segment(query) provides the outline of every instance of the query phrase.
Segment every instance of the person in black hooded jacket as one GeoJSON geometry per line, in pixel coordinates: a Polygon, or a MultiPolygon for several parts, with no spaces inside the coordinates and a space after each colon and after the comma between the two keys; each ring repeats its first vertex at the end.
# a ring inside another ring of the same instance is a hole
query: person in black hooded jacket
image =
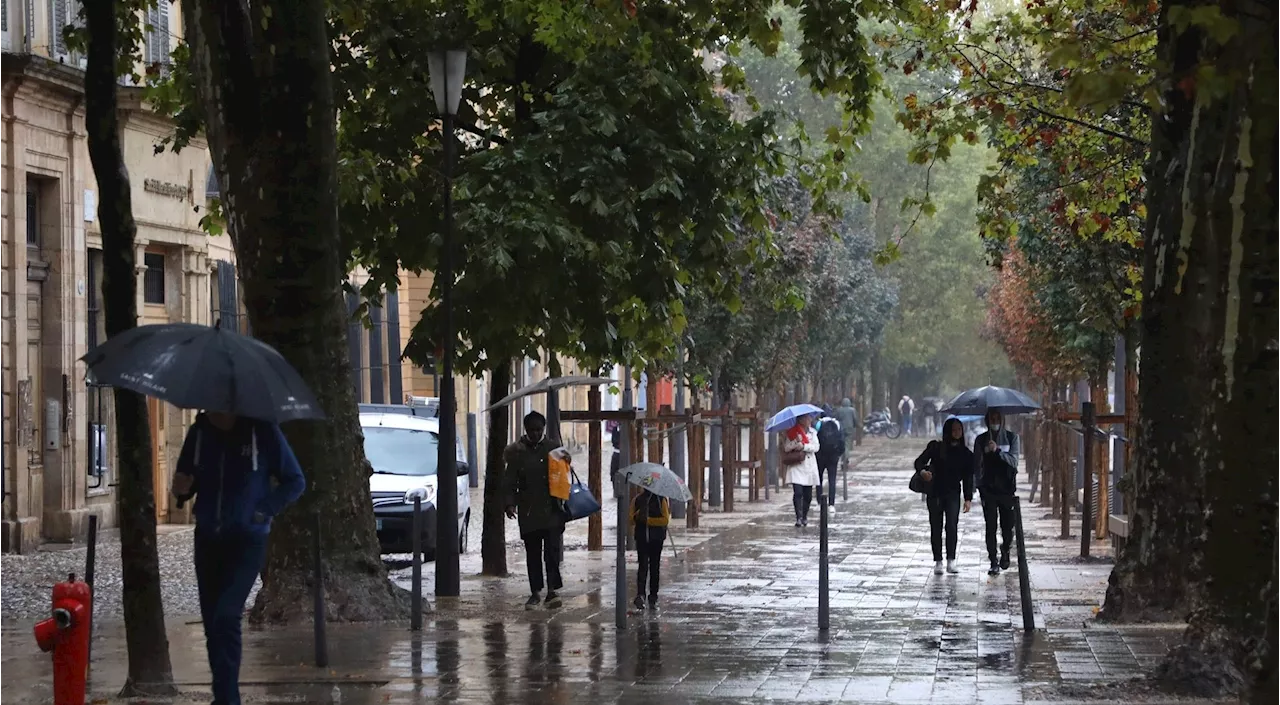
{"type": "Polygon", "coordinates": [[[923,453],[916,459],[914,466],[929,487],[925,497],[930,519],[931,541],[935,565],[934,572],[940,576],[943,572],[943,532],[945,519],[946,545],[946,573],[958,573],[955,563],[958,538],[958,520],[961,509],[961,498],[963,494],[963,512],[970,512],[974,488],[974,454],[966,447],[963,425],[959,419],[951,416],[943,425],[942,441],[930,441],[923,453]]]}

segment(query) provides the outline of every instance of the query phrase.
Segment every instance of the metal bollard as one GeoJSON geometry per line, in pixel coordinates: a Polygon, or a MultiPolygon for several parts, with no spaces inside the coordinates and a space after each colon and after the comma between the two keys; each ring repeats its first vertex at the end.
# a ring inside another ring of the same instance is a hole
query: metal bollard
{"type": "Polygon", "coordinates": [[[1017,558],[1019,573],[1020,600],[1024,627],[1024,631],[1030,632],[1035,630],[1035,624],[1032,597],[1024,539],[1023,523],[1019,497],[1014,496],[1014,504],[1017,558]]]}
{"type": "Polygon", "coordinates": [[[313,610],[315,663],[317,668],[324,668],[328,666],[326,623],[324,596],[324,582],[321,545],[321,531],[322,523],[320,513],[316,512],[314,516],[313,539],[313,610]]]}
{"type": "Polygon", "coordinates": [[[479,487],[478,437],[477,414],[473,413],[467,413],[467,458],[469,462],[469,488],[475,488],[479,487]]]}
{"type": "MultiPolygon", "coordinates": [[[[89,588],[91,596],[95,595],[94,590],[94,585],[96,569],[96,545],[98,529],[98,515],[93,514],[88,517],[87,550],[85,572],[85,582],[89,588]]],[[[92,603],[90,603],[89,622],[89,638],[86,667],[91,670],[93,623],[92,603]]]]}
{"type": "Polygon", "coordinates": [[[847,476],[849,464],[848,454],[846,453],[841,462],[842,492],[842,500],[847,503],[849,501],[848,488],[848,478],[847,476]]]}
{"type": "Polygon", "coordinates": [[[412,554],[411,621],[410,627],[412,631],[420,631],[422,627],[422,544],[421,540],[422,528],[421,497],[415,494],[413,505],[413,513],[411,527],[412,534],[411,539],[412,554]]]}
{"type": "Polygon", "coordinates": [[[828,517],[829,507],[823,495],[820,491],[818,495],[820,510],[820,552],[819,575],[819,597],[818,614],[819,630],[823,632],[828,631],[830,626],[829,561],[829,528],[828,517]]]}

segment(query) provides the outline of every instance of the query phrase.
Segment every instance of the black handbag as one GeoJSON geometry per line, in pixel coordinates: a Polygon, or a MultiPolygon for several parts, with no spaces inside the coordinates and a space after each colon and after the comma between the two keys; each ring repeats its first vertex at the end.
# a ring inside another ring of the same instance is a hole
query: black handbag
{"type": "Polygon", "coordinates": [[[925,480],[922,476],[922,471],[927,470],[932,471],[932,467],[934,463],[934,458],[930,457],[928,465],[924,469],[915,471],[909,482],[909,489],[914,492],[921,494],[928,494],[932,487],[932,480],[925,480]]]}

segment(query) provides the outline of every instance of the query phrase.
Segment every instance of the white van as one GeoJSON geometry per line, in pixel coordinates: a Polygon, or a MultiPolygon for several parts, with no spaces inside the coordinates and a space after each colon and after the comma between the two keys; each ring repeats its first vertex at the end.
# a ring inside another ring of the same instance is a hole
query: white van
{"type": "MultiPolygon", "coordinates": [[[[365,454],[373,470],[369,481],[378,537],[382,553],[406,553],[412,550],[412,521],[414,496],[420,497],[422,508],[422,547],[426,555],[433,556],[436,545],[436,501],[439,483],[437,470],[439,419],[383,410],[365,412],[363,408],[359,418],[364,438],[365,454]]],[[[469,468],[461,440],[456,440],[456,466],[451,469],[457,497],[459,534],[457,538],[460,552],[466,552],[470,511],[469,468]]]]}

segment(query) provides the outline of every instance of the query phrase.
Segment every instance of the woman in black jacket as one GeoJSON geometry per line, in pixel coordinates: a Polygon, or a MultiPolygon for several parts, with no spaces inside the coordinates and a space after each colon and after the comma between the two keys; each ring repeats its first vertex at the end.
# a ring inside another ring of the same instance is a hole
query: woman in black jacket
{"type": "Polygon", "coordinates": [[[926,498],[930,521],[932,550],[935,563],[934,574],[943,574],[943,531],[945,518],[946,542],[946,573],[958,573],[955,563],[958,536],[958,520],[961,509],[961,497],[963,493],[963,512],[970,512],[974,486],[973,475],[973,453],[965,445],[963,424],[954,416],[944,422],[942,441],[930,441],[923,453],[916,459],[914,466],[929,487],[926,498]]]}

